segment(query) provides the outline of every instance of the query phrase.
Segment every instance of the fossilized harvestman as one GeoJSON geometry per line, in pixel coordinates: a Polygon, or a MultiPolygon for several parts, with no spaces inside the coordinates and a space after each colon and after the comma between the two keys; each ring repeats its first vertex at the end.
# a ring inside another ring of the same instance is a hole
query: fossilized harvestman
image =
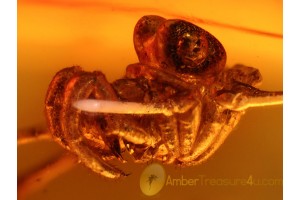
{"type": "Polygon", "coordinates": [[[168,20],[158,16],[143,16],[136,25],[134,32],[134,44],[140,62],[128,66],[124,77],[113,82],[109,83],[100,71],[86,72],[77,66],[63,69],[56,74],[50,84],[47,94],[45,104],[46,115],[51,135],[47,132],[39,134],[20,136],[18,144],[26,143],[47,138],[52,138],[72,154],[63,157],[47,168],[52,170],[50,174],[45,173],[45,169],[36,172],[19,184],[19,198],[23,197],[27,193],[41,187],[60,173],[67,170],[79,161],[96,173],[107,178],[115,179],[128,174],[110,164],[111,160],[118,160],[122,163],[126,162],[122,154],[126,153],[130,154],[135,162],[144,163],[155,160],[165,164],[174,164],[182,166],[188,166],[200,164],[211,156],[220,146],[235,126],[248,107],[282,104],[282,91],[272,92],[260,90],[254,87],[261,82],[262,78],[258,69],[242,65],[236,65],[230,68],[225,68],[226,60],[226,52],[222,45],[216,38],[206,31],[186,21],[174,19],[168,20]]]}

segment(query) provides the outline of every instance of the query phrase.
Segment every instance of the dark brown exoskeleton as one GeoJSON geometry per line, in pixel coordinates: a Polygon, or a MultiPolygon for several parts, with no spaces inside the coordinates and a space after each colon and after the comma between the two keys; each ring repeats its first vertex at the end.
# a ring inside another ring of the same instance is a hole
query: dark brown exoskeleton
{"type": "Polygon", "coordinates": [[[137,23],[134,32],[134,44],[140,63],[129,65],[126,70],[126,75],[110,84],[101,72],[85,72],[79,67],[66,68],[57,73],[50,84],[46,99],[46,113],[50,130],[54,137],[63,147],[77,155],[79,161],[100,175],[111,178],[117,178],[126,174],[112,165],[110,161],[115,159],[125,162],[122,155],[128,152],[136,162],[144,163],[150,160],[157,160],[167,164],[172,163],[183,166],[196,165],[201,163],[211,156],[221,145],[238,122],[247,107],[282,103],[282,92],[270,92],[258,90],[254,86],[261,82],[262,78],[258,69],[241,65],[237,65],[231,68],[225,68],[226,60],[226,53],[221,43],[212,35],[203,29],[183,20],[167,20],[158,16],[144,16],[137,23]],[[85,99],[90,99],[125,102],[134,102],[144,106],[149,106],[149,113],[141,111],[133,114],[119,114],[99,111],[91,112],[86,112],[84,108],[75,108],[73,103],[85,99]],[[157,110],[162,112],[151,112],[151,110],[157,110]]]}

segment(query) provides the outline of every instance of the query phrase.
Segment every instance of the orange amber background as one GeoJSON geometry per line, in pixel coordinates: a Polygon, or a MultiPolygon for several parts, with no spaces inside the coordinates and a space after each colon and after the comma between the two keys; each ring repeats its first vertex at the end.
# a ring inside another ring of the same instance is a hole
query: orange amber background
{"type": "MultiPolygon", "coordinates": [[[[86,70],[100,70],[105,73],[110,82],[124,75],[125,66],[138,61],[133,47],[132,36],[134,25],[141,16],[151,14],[160,15],[167,18],[180,18],[189,20],[207,30],[219,39],[227,51],[228,66],[240,63],[259,68],[264,78],[261,88],[268,90],[282,90],[282,1],[278,0],[252,1],[231,0],[197,1],[145,0],[141,1],[101,0],[18,0],[18,130],[33,127],[46,128],[43,110],[44,100],[48,85],[56,72],[62,68],[74,65],[80,65],[86,70]],[[243,31],[242,28],[271,33],[266,35],[250,31],[243,31]],[[229,28],[221,25],[228,24],[238,28],[229,28]],[[206,20],[202,24],[200,19],[206,20]]],[[[174,178],[197,178],[204,174],[206,178],[237,179],[248,179],[251,175],[254,181],[265,179],[282,179],[282,106],[261,108],[251,108],[215,155],[202,165],[182,169],[174,166],[165,166],[167,174],[174,178]]],[[[129,164],[123,167],[132,174],[123,180],[112,181],[99,177],[82,166],[77,167],[52,182],[43,190],[31,196],[31,199],[112,199],[149,199],[139,190],[139,177],[145,165],[129,164]]],[[[245,185],[225,186],[199,185],[193,186],[165,186],[159,194],[152,199],[282,199],[282,185],[245,185]]],[[[18,148],[18,173],[20,177],[36,169],[47,161],[53,159],[63,151],[59,146],[50,142],[41,142],[36,144],[22,146],[18,148]]]]}

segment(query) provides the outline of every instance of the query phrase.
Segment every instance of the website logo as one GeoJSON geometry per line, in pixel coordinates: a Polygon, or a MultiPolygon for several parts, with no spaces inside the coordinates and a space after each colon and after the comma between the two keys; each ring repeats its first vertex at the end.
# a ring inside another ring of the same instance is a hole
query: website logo
{"type": "Polygon", "coordinates": [[[158,193],[163,187],[165,185],[166,175],[164,168],[160,164],[156,163],[155,163],[148,165],[143,171],[140,177],[140,186],[142,193],[148,196],[152,196],[158,193]]]}

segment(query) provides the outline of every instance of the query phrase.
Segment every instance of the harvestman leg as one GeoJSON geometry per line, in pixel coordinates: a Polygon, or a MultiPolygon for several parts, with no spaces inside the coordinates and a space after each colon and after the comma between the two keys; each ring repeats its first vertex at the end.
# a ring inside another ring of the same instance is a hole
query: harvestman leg
{"type": "Polygon", "coordinates": [[[17,145],[20,145],[29,144],[33,142],[36,142],[46,140],[52,140],[52,138],[51,134],[47,131],[37,131],[33,129],[32,130],[26,131],[18,131],[17,145]]]}
{"type": "MultiPolygon", "coordinates": [[[[31,194],[43,188],[53,180],[62,174],[72,169],[77,163],[77,157],[71,154],[67,153],[56,160],[48,164],[44,167],[22,178],[20,182],[18,180],[18,200],[23,200],[27,198],[31,194]]],[[[18,145],[23,145],[45,140],[52,141],[52,135],[48,132],[26,131],[18,131],[18,145]]]]}
{"type": "MultiPolygon", "coordinates": [[[[263,91],[255,88],[251,86],[247,86],[249,90],[244,93],[246,94],[238,94],[238,96],[233,96],[233,98],[226,97],[227,101],[224,101],[224,98],[220,98],[219,101],[220,104],[223,104],[224,107],[228,109],[229,117],[230,120],[219,130],[219,133],[207,150],[204,152],[197,155],[199,156],[189,163],[189,165],[197,165],[203,162],[213,154],[224,141],[228,135],[235,126],[239,120],[239,119],[243,113],[243,111],[250,107],[256,107],[274,105],[278,105],[282,104],[283,94],[281,91],[269,92],[271,91],[263,91]]],[[[227,94],[231,96],[233,94],[227,94]]],[[[223,117],[226,118],[226,116],[223,117]]]]}
{"type": "MultiPolygon", "coordinates": [[[[104,74],[98,71],[92,72],[84,72],[80,67],[76,67],[65,68],[57,73],[50,84],[46,97],[46,114],[49,128],[55,139],[59,142],[66,148],[78,156],[78,160],[97,174],[114,179],[122,176],[126,176],[126,174],[112,165],[107,163],[101,154],[102,150],[96,151],[93,145],[88,143],[84,135],[85,131],[85,127],[91,124],[81,123],[85,115],[72,107],[73,102],[93,96],[95,98],[111,100],[118,100],[110,84],[106,79],[104,74]]],[[[99,129],[99,134],[105,134],[105,130],[99,129]]],[[[105,116],[105,118],[109,121],[109,116],[105,116]]],[[[97,126],[97,123],[93,125],[97,126]]]]}

